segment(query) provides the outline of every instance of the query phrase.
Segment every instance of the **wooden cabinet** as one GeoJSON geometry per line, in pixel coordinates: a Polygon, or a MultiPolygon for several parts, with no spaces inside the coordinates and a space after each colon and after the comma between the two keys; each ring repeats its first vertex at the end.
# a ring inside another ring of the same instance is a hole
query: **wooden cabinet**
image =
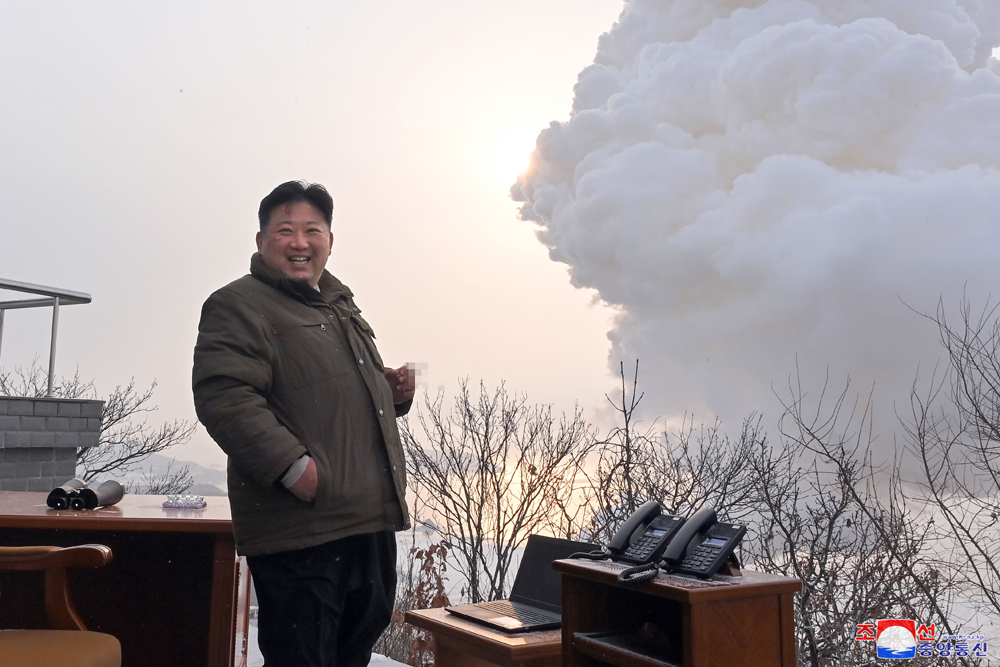
{"type": "Polygon", "coordinates": [[[708,667],[795,666],[794,594],[802,589],[800,580],[748,571],[739,577],[717,576],[708,581],[661,574],[653,581],[629,587],[618,583],[617,574],[625,567],[611,562],[564,560],[553,565],[562,575],[562,623],[563,667],[708,667]]]}

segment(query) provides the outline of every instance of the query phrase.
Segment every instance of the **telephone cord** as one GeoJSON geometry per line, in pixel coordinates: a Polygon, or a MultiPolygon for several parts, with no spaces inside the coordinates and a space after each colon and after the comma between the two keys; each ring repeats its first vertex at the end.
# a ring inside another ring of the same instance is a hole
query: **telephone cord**
{"type": "Polygon", "coordinates": [[[610,559],[612,555],[610,551],[605,549],[598,550],[587,552],[577,552],[572,554],[567,558],[572,559],[584,559],[597,561],[610,559]]]}
{"type": "Polygon", "coordinates": [[[635,585],[655,579],[659,572],[658,565],[654,562],[641,565],[625,569],[618,574],[618,581],[624,585],[635,585]]]}

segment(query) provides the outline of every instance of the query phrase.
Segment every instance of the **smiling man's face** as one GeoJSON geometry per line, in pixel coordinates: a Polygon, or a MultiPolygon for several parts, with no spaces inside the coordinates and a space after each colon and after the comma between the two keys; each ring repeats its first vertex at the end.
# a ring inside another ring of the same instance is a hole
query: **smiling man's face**
{"type": "Polygon", "coordinates": [[[256,240],[258,250],[269,268],[291,279],[306,280],[315,289],[332,250],[333,236],[320,211],[307,202],[299,201],[290,204],[277,206],[272,211],[266,228],[257,234],[256,240]]]}

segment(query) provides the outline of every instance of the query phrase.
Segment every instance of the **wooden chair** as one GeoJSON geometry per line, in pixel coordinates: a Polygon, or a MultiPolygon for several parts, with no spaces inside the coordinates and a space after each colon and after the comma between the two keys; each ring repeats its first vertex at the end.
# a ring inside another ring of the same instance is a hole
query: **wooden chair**
{"type": "Polygon", "coordinates": [[[87,631],[75,610],[69,596],[66,567],[96,567],[109,563],[113,557],[111,549],[102,545],[83,545],[64,548],[49,546],[25,547],[0,547],[0,570],[45,570],[45,603],[47,618],[52,630],[0,630],[0,662],[5,667],[46,667],[62,664],[71,664],[75,667],[121,667],[121,647],[117,639],[108,634],[87,631]]]}

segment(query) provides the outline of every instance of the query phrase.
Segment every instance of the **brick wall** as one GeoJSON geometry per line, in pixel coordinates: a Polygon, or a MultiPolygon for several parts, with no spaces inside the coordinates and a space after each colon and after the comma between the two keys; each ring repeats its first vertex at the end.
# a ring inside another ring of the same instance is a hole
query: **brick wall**
{"type": "Polygon", "coordinates": [[[98,400],[0,397],[0,491],[48,491],[75,476],[76,448],[97,446],[99,440],[103,402],[98,400]]]}

